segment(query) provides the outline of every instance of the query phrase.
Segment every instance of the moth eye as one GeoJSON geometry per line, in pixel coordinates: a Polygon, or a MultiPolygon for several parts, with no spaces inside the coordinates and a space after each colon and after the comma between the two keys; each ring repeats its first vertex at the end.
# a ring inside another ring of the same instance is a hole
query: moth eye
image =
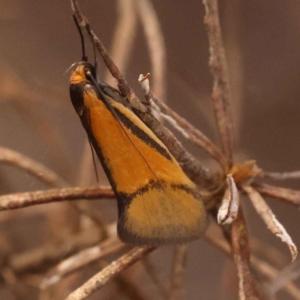
{"type": "Polygon", "coordinates": [[[92,76],[90,70],[86,69],[85,72],[85,74],[87,79],[91,79],[92,76]]]}

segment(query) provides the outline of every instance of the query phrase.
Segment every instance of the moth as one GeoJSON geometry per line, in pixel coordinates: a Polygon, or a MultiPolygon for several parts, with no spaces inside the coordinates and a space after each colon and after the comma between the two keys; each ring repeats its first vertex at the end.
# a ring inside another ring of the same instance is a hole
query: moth
{"type": "Polygon", "coordinates": [[[119,237],[123,242],[135,245],[141,245],[156,246],[166,244],[176,244],[185,243],[199,238],[206,226],[206,212],[200,194],[196,191],[196,186],[186,175],[168,149],[161,141],[134,113],[131,109],[124,104],[124,100],[118,90],[102,82],[96,80],[96,67],[86,61],[85,54],[83,60],[75,64],[70,79],[70,98],[92,145],[100,161],[117,199],[118,207],[118,217],[117,228],[119,237]]]}

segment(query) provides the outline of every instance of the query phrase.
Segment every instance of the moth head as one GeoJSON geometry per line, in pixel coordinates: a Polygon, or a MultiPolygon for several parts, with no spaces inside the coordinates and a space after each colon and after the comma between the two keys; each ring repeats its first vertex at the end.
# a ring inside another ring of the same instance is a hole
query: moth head
{"type": "Polygon", "coordinates": [[[80,61],[72,65],[73,70],[71,76],[70,80],[71,84],[89,83],[91,79],[91,77],[96,78],[96,76],[95,67],[91,64],[88,62],[84,61],[80,61]]]}

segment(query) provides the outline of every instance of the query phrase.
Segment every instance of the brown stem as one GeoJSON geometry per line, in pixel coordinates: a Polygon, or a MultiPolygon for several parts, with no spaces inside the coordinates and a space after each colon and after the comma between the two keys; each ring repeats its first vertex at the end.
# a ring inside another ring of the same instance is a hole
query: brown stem
{"type": "Polygon", "coordinates": [[[151,261],[150,260],[148,256],[145,256],[141,261],[147,273],[157,288],[160,294],[163,299],[168,299],[168,293],[167,289],[164,284],[162,278],[160,278],[158,271],[151,261]]]}
{"type": "Polygon", "coordinates": [[[291,202],[291,203],[296,205],[300,205],[300,191],[284,188],[279,187],[266,184],[255,184],[253,187],[259,192],[264,195],[273,197],[282,200],[291,202]]]}
{"type": "Polygon", "coordinates": [[[150,89],[150,99],[160,108],[161,112],[173,118],[178,124],[181,128],[185,130],[188,136],[187,138],[210,155],[213,158],[222,166],[225,167],[226,165],[226,160],[222,152],[218,148],[207,136],[197,129],[185,119],[179,115],[164,103],[160,101],[154,96],[150,89]]]}
{"type": "Polygon", "coordinates": [[[68,186],[68,183],[66,182],[55,173],[41,164],[32,159],[31,159],[24,155],[10,149],[0,147],[0,163],[5,164],[11,165],[19,168],[23,170],[27,173],[33,176],[42,181],[51,187],[61,187],[68,186]]]}
{"type": "Polygon", "coordinates": [[[166,48],[164,38],[158,17],[151,1],[147,0],[134,1],[138,9],[138,10],[148,46],[148,50],[151,62],[151,66],[153,77],[153,88],[158,97],[164,101],[166,101],[166,61],[167,63],[166,54],[166,48]]]}
{"type": "Polygon", "coordinates": [[[233,257],[237,268],[237,272],[239,281],[239,299],[262,299],[258,293],[255,284],[255,280],[250,270],[250,252],[248,240],[248,236],[246,224],[243,215],[241,208],[240,208],[238,216],[236,220],[232,224],[231,237],[233,257]]]}
{"type": "MultiPolygon", "coordinates": [[[[214,225],[206,232],[205,239],[215,247],[220,250],[230,258],[232,258],[231,251],[228,243],[223,239],[217,237],[220,229],[215,225],[214,225]]],[[[251,259],[250,259],[254,269],[266,277],[270,280],[274,280],[278,277],[279,271],[272,266],[268,263],[264,261],[259,259],[252,254],[251,259]]],[[[296,299],[300,299],[296,296],[300,295],[300,291],[297,286],[293,282],[289,282],[284,288],[286,292],[296,299]]]]}
{"type": "Polygon", "coordinates": [[[212,95],[212,102],[220,136],[222,150],[228,161],[228,167],[232,166],[233,158],[233,124],[230,109],[231,98],[229,80],[227,64],[225,56],[225,52],[222,39],[219,17],[218,6],[218,0],[203,0],[206,14],[204,20],[205,23],[209,41],[210,57],[209,63],[214,80],[212,95]]]}
{"type": "Polygon", "coordinates": [[[132,265],[144,256],[151,252],[156,248],[143,247],[145,248],[134,248],[124,255],[122,256],[95,275],[80,287],[69,295],[65,300],[81,300],[86,299],[93,294],[102,287],[110,280],[122,271],[126,269],[132,265]]]}
{"type": "Polygon", "coordinates": [[[187,245],[176,245],[178,246],[174,246],[173,258],[172,262],[171,277],[170,275],[171,282],[170,287],[169,300],[180,300],[184,298],[184,274],[186,262],[187,252],[187,245]]]}
{"type": "Polygon", "coordinates": [[[7,210],[17,209],[34,205],[41,204],[56,202],[71,200],[94,199],[109,199],[116,198],[110,187],[94,187],[84,188],[74,187],[76,188],[55,189],[51,190],[31,192],[19,193],[2,196],[0,196],[0,211],[7,210]]]}
{"type": "Polygon", "coordinates": [[[63,278],[79,269],[85,267],[95,261],[109,254],[115,253],[119,250],[126,247],[126,245],[121,243],[116,237],[111,237],[100,244],[92,247],[87,248],[69,257],[61,262],[51,270],[48,273],[41,283],[40,288],[45,289],[63,279],[63,278]]]}
{"type": "Polygon", "coordinates": [[[75,253],[81,250],[92,246],[98,243],[103,238],[99,233],[99,229],[90,227],[89,229],[83,230],[72,235],[64,236],[63,242],[54,243],[51,241],[47,244],[29,251],[18,254],[11,255],[8,259],[8,265],[13,271],[19,275],[23,274],[37,271],[41,272],[57,263],[66,257],[75,253]]]}
{"type": "Polygon", "coordinates": [[[281,172],[267,172],[263,171],[261,175],[262,177],[269,178],[275,180],[284,180],[295,179],[299,179],[300,177],[300,171],[285,172],[279,173],[281,172]]]}

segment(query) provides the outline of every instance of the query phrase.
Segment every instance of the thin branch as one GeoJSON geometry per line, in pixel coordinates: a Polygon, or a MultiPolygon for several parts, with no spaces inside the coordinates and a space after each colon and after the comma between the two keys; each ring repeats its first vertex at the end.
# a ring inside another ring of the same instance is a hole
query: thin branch
{"type": "MultiPolygon", "coordinates": [[[[215,224],[205,233],[205,238],[208,242],[228,256],[228,258],[232,258],[231,251],[228,243],[224,239],[216,237],[218,236],[217,228],[219,232],[219,228],[215,224]]],[[[258,259],[256,256],[252,255],[250,261],[253,266],[253,268],[266,277],[270,280],[274,280],[278,277],[279,271],[271,265],[263,260],[258,259]]],[[[284,286],[284,290],[296,299],[300,299],[300,290],[294,283],[290,282],[284,286]]]]}
{"type": "Polygon", "coordinates": [[[166,91],[166,64],[167,60],[166,55],[166,49],[163,35],[158,17],[154,8],[150,0],[135,0],[139,12],[141,23],[142,23],[148,46],[149,55],[150,55],[153,77],[153,89],[158,96],[159,99],[166,101],[165,97],[166,91]]]}
{"type": "Polygon", "coordinates": [[[186,138],[192,141],[196,145],[205,151],[213,158],[222,166],[225,167],[226,165],[226,160],[223,154],[213,142],[205,135],[201,131],[197,129],[185,119],[179,115],[164,103],[154,96],[150,87],[149,79],[150,75],[149,73],[146,75],[140,75],[139,81],[144,91],[146,100],[148,101],[151,107],[157,112],[186,138]]]}
{"type": "MultiPolygon", "coordinates": [[[[117,0],[117,10],[118,18],[117,23],[115,27],[111,49],[111,57],[113,57],[116,64],[124,73],[130,60],[130,55],[132,55],[133,42],[136,35],[137,29],[137,12],[134,4],[134,0],[117,0]]],[[[105,81],[109,84],[115,83],[109,79],[108,73],[105,77],[105,81]]]]}
{"type": "Polygon", "coordinates": [[[275,180],[284,180],[295,179],[299,179],[300,177],[300,171],[284,172],[283,173],[277,172],[266,172],[264,171],[261,175],[263,176],[261,177],[269,178],[275,180]]]}
{"type": "MultiPolygon", "coordinates": [[[[276,293],[291,282],[293,280],[295,280],[300,277],[300,266],[299,262],[294,262],[293,264],[289,264],[289,265],[279,272],[278,276],[273,280],[270,285],[271,293],[274,294],[276,293]]],[[[299,297],[295,299],[300,299],[300,293],[298,289],[297,291],[297,297],[299,297]]]]}
{"type": "Polygon", "coordinates": [[[282,242],[286,243],[290,250],[292,257],[292,261],[294,261],[298,254],[297,248],[289,235],[285,229],[281,224],[276,218],[271,209],[267,204],[259,193],[253,188],[249,186],[244,186],[243,188],[248,195],[253,205],[257,212],[262,218],[270,231],[282,240],[282,242]]]}
{"type": "Polygon", "coordinates": [[[169,296],[168,300],[179,300],[184,298],[185,285],[184,284],[184,277],[185,273],[184,273],[186,265],[187,251],[187,245],[178,245],[174,247],[172,265],[171,274],[170,278],[171,280],[169,296]]]}
{"type": "Polygon", "coordinates": [[[116,198],[110,187],[92,187],[86,188],[74,187],[76,188],[55,189],[43,191],[29,192],[12,194],[8,195],[0,196],[0,211],[17,209],[35,205],[56,202],[66,201],[70,200],[95,199],[109,199],[116,198]]]}
{"type": "Polygon", "coordinates": [[[163,299],[168,299],[168,292],[159,275],[157,270],[150,260],[148,256],[145,256],[141,261],[147,273],[154,283],[158,290],[160,294],[163,299]]]}
{"type": "Polygon", "coordinates": [[[237,268],[237,272],[239,281],[239,300],[250,299],[261,299],[256,288],[255,280],[252,274],[250,268],[250,252],[248,240],[248,236],[246,224],[242,212],[240,208],[237,219],[232,223],[231,237],[232,243],[232,250],[235,263],[237,268]]]}
{"type": "Polygon", "coordinates": [[[61,280],[66,276],[70,274],[107,255],[117,251],[127,246],[122,244],[119,239],[115,237],[111,237],[100,244],[83,250],[69,257],[61,262],[48,273],[41,283],[40,286],[41,289],[45,289],[61,280]]]}
{"type": "Polygon", "coordinates": [[[205,7],[206,14],[204,20],[205,23],[209,41],[210,57],[209,63],[214,80],[212,95],[212,102],[220,136],[221,142],[221,147],[223,152],[226,156],[228,161],[228,167],[232,166],[233,154],[233,124],[231,116],[230,107],[231,100],[229,80],[227,64],[225,56],[225,52],[222,39],[219,17],[218,6],[218,0],[202,0],[205,7]]]}
{"type": "Polygon", "coordinates": [[[145,248],[134,248],[124,255],[117,259],[91,278],[85,283],[80,287],[69,295],[65,300],[81,300],[86,299],[93,294],[102,287],[110,280],[122,271],[126,269],[132,265],[140,259],[154,250],[156,248],[143,247],[145,248]]]}
{"type": "Polygon", "coordinates": [[[279,187],[266,184],[256,184],[252,186],[259,192],[264,195],[273,197],[278,199],[287,201],[298,206],[299,204],[300,206],[300,191],[284,188],[279,187]]]}
{"type": "MultiPolygon", "coordinates": [[[[280,271],[279,271],[270,264],[267,263],[263,260],[256,258],[258,257],[252,256],[251,258],[251,262],[254,268],[257,270],[271,281],[276,281],[276,280],[280,274],[280,271]]],[[[284,290],[292,297],[296,300],[300,299],[300,291],[298,287],[292,282],[286,282],[286,285],[281,288],[284,290]]],[[[271,291],[268,292],[272,293],[272,285],[271,287],[271,291]]]]}
{"type": "Polygon", "coordinates": [[[51,187],[61,187],[68,186],[68,183],[66,182],[60,177],[55,173],[41,164],[32,159],[31,159],[24,155],[12,150],[6,148],[0,147],[0,163],[15,166],[45,183],[51,187]]]}
{"type": "MultiPolygon", "coordinates": [[[[184,150],[179,142],[175,138],[176,144],[174,144],[170,138],[170,141],[167,137],[168,142],[167,144],[170,151],[176,158],[184,171],[194,182],[203,187],[215,187],[214,179],[211,173],[198,162],[194,158],[191,154],[184,150]],[[175,145],[176,147],[169,148],[169,145],[175,145]]],[[[149,73],[145,75],[141,74],[138,79],[141,86],[144,91],[146,100],[151,104],[155,105],[154,101],[161,103],[164,107],[168,107],[156,99],[152,92],[150,88],[149,78],[150,74],[149,73]]],[[[185,128],[180,127],[182,124],[179,126],[174,126],[174,122],[179,121],[178,119],[171,124],[186,137],[185,128]]],[[[158,117],[162,117],[167,116],[161,111],[158,112],[158,117]]],[[[198,138],[195,138],[194,141],[198,141],[198,138]]],[[[167,118],[168,122],[171,119],[167,118]]],[[[192,141],[194,140],[190,138],[192,141]]],[[[203,150],[207,151],[206,149],[203,150]]],[[[209,147],[209,145],[206,146],[209,147]]]]}
{"type": "Polygon", "coordinates": [[[102,238],[99,232],[98,228],[92,227],[87,228],[87,229],[77,232],[72,235],[64,236],[64,240],[57,243],[51,241],[47,244],[29,251],[18,254],[11,255],[8,259],[8,266],[18,275],[31,272],[38,271],[43,271],[51,266],[57,263],[66,257],[75,253],[81,250],[92,246],[98,243],[102,238]]]}

